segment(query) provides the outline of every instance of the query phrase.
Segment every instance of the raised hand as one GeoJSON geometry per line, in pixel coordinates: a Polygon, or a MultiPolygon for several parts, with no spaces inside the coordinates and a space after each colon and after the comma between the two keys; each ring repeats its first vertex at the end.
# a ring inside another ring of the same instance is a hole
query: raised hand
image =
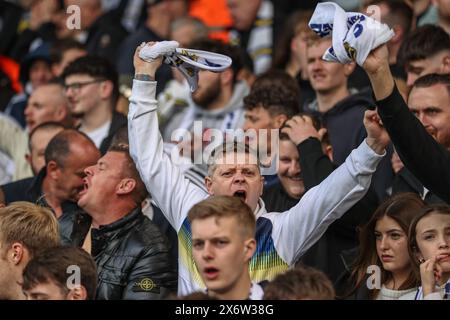
{"type": "Polygon", "coordinates": [[[423,262],[420,266],[420,273],[423,292],[424,297],[431,293],[436,292],[436,283],[438,283],[442,275],[442,269],[437,262],[437,257],[433,257],[423,262]]]}
{"type": "Polygon", "coordinates": [[[390,141],[389,136],[387,132],[384,128],[376,110],[366,110],[364,117],[364,125],[366,129],[368,135],[366,139],[368,145],[376,152],[383,155],[385,149],[390,141]]]}
{"type": "Polygon", "coordinates": [[[389,55],[387,47],[387,43],[382,45],[374,49],[370,52],[363,65],[364,70],[370,75],[370,74],[374,74],[380,71],[384,68],[389,68],[389,55]]]}
{"type": "Polygon", "coordinates": [[[395,151],[392,155],[391,162],[392,168],[395,174],[396,174],[404,168],[404,164],[403,163],[398,155],[399,154],[395,151]]]}
{"type": "Polygon", "coordinates": [[[389,54],[388,52],[387,45],[383,44],[370,52],[363,65],[364,70],[366,71],[372,85],[372,88],[376,99],[381,100],[385,98],[391,94],[394,87],[394,80],[390,70],[388,58],[389,54]]]}
{"type": "Polygon", "coordinates": [[[145,43],[146,42],[143,43],[137,47],[134,55],[133,62],[135,70],[135,74],[145,74],[149,75],[154,78],[155,76],[156,70],[161,66],[163,57],[160,57],[151,62],[147,62],[140,58],[139,55],[140,50],[146,45],[151,46],[156,44],[156,42],[151,42],[145,43]]]}
{"type": "Polygon", "coordinates": [[[323,128],[318,131],[314,128],[312,121],[309,117],[305,116],[295,116],[286,122],[286,127],[281,130],[281,132],[286,133],[293,142],[297,145],[307,139],[311,137],[318,138],[320,141],[326,132],[326,128],[323,128]]]}

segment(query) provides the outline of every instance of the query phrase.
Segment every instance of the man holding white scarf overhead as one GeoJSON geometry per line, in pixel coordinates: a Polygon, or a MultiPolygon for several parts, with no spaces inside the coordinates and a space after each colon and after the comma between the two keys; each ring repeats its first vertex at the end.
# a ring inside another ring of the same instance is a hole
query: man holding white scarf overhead
{"type": "MultiPolygon", "coordinates": [[[[310,247],[319,239],[329,225],[362,198],[370,184],[371,176],[384,154],[388,139],[376,120],[371,118],[365,120],[369,134],[367,139],[356,149],[350,155],[345,162],[320,184],[307,192],[296,206],[285,212],[277,213],[268,213],[260,196],[262,192],[263,182],[256,155],[249,149],[238,143],[229,143],[216,151],[209,161],[208,176],[205,182],[207,192],[185,179],[179,169],[163,151],[163,145],[158,126],[155,94],[156,82],[154,78],[155,72],[161,63],[160,59],[148,63],[141,60],[138,47],[134,60],[136,73],[131,96],[128,118],[130,153],[137,166],[138,170],[153,198],[177,233],[179,240],[179,294],[185,294],[205,288],[192,257],[191,227],[186,215],[190,208],[210,195],[224,195],[241,197],[256,215],[256,233],[257,249],[251,260],[249,270],[252,281],[258,282],[272,279],[278,274],[287,270],[310,247]]],[[[219,266],[216,273],[219,278],[225,276],[221,271],[219,266]]]]}

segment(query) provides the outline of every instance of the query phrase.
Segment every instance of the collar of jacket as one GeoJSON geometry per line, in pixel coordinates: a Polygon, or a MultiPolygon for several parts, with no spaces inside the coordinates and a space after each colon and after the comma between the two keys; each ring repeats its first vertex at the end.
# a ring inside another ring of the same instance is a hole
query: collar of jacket
{"type": "Polygon", "coordinates": [[[129,213],[120,219],[110,224],[106,225],[101,225],[98,229],[94,229],[91,231],[97,231],[95,232],[101,235],[102,234],[106,234],[111,235],[111,233],[116,233],[120,231],[125,230],[126,231],[132,227],[139,217],[140,216],[142,215],[141,208],[137,207],[134,209],[129,213]]]}
{"type": "Polygon", "coordinates": [[[139,218],[143,216],[141,209],[140,210],[139,206],[119,220],[107,225],[103,225],[96,229],[92,228],[91,232],[92,240],[92,255],[95,256],[101,252],[102,252],[105,246],[116,238],[124,234],[129,232],[140,220],[139,218]]]}

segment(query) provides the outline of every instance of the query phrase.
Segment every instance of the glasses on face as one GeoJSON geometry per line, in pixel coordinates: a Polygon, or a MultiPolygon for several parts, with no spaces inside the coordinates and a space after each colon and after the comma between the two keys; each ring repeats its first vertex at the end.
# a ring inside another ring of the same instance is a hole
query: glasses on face
{"type": "Polygon", "coordinates": [[[64,84],[64,89],[66,92],[70,90],[68,89],[72,89],[74,91],[78,91],[83,87],[88,85],[105,81],[105,79],[94,79],[94,80],[83,82],[77,82],[70,84],[64,84]]]}

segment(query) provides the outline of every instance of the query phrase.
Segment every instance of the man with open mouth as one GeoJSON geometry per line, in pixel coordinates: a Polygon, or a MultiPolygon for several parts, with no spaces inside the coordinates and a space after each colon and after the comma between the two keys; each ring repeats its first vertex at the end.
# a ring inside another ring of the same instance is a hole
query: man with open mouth
{"type": "MultiPolygon", "coordinates": [[[[349,156],[344,163],[320,184],[306,193],[295,207],[281,213],[268,213],[261,198],[263,183],[257,156],[249,147],[236,142],[225,143],[215,149],[208,163],[208,175],[205,180],[207,192],[185,179],[179,169],[163,151],[162,139],[159,132],[157,114],[157,102],[155,98],[156,82],[154,78],[156,70],[161,65],[162,57],[149,62],[143,61],[139,56],[140,46],[136,51],[134,59],[135,73],[128,117],[128,125],[130,141],[130,153],[148,190],[168,220],[177,232],[179,239],[179,294],[186,294],[206,288],[203,280],[195,274],[197,269],[191,252],[192,242],[191,225],[187,217],[189,210],[196,204],[212,195],[236,196],[244,200],[256,216],[256,239],[258,246],[249,266],[250,276],[254,282],[273,279],[276,275],[285,271],[310,247],[317,241],[326,230],[330,223],[339,218],[351,207],[364,196],[369,187],[372,174],[385,153],[389,139],[375,115],[366,116],[365,121],[368,137],[349,156]]],[[[145,45],[153,46],[153,42],[145,45]]]]}
{"type": "Polygon", "coordinates": [[[107,153],[97,161],[97,163],[84,169],[84,189],[80,192],[77,204],[85,212],[78,212],[72,216],[64,216],[60,221],[61,236],[63,244],[81,247],[92,255],[97,266],[98,282],[95,300],[149,300],[160,299],[170,292],[175,291],[176,283],[176,274],[175,269],[170,260],[169,249],[165,239],[155,224],[141,212],[141,204],[147,195],[147,191],[129,155],[128,145],[120,143],[109,148],[107,153]]]}
{"type": "Polygon", "coordinates": [[[262,300],[263,291],[260,285],[251,281],[248,265],[256,249],[255,231],[256,227],[254,214],[248,206],[239,197],[219,196],[213,196],[193,206],[189,212],[188,217],[192,227],[192,252],[199,274],[206,286],[207,294],[219,299],[230,300],[262,300]]]}

